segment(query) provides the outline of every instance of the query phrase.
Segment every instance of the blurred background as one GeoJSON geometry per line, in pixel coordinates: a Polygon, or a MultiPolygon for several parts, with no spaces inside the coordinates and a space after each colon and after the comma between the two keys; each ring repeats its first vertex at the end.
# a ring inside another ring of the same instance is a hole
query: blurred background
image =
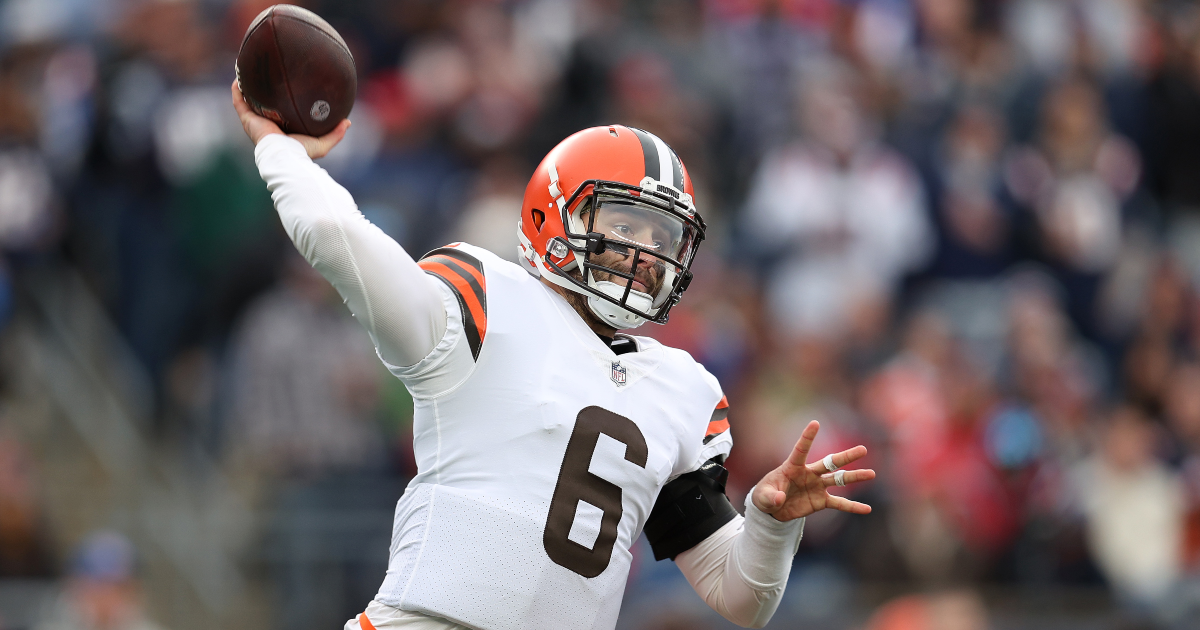
{"type": "MultiPolygon", "coordinates": [[[[692,287],[668,324],[638,331],[689,351],[722,380],[732,405],[731,495],[735,502],[787,453],[806,421],[821,420],[818,454],[865,442],[880,479],[854,494],[876,508],[869,518],[826,512],[810,518],[783,606],[769,627],[883,630],[1200,628],[1200,9],[1194,1],[1136,0],[312,0],[299,3],[325,16],[349,42],[361,75],[351,134],[322,164],[352,192],[364,214],[414,254],[461,239],[514,259],[516,210],[532,168],[555,143],[582,127],[619,122],[656,132],[688,163],[709,228],[692,287]]],[[[236,48],[264,0],[0,0],[0,630],[334,629],[363,608],[384,577],[393,506],[413,472],[409,395],[383,368],[337,296],[290,248],[228,99],[236,48]]],[[[668,562],[657,563],[639,542],[620,629],[725,629],[668,562]]]]}

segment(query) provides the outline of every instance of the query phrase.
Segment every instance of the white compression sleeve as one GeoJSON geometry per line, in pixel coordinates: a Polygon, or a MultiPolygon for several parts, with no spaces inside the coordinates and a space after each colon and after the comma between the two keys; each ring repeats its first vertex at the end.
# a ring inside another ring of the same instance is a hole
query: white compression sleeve
{"type": "Polygon", "coordinates": [[[747,496],[746,518],[737,517],[694,547],[678,555],[675,562],[691,585],[710,607],[727,619],[743,627],[761,628],[770,620],[782,599],[792,562],[801,538],[805,518],[782,523],[754,507],[747,496]]]}
{"type": "Polygon", "coordinates": [[[396,366],[412,366],[429,354],[444,334],[446,327],[446,311],[436,280],[426,274],[400,245],[363,217],[349,193],[308,157],[306,151],[298,141],[280,134],[273,134],[261,139],[255,149],[256,164],[271,193],[285,230],[299,251],[336,289],[369,333],[382,360],[396,366]]]}

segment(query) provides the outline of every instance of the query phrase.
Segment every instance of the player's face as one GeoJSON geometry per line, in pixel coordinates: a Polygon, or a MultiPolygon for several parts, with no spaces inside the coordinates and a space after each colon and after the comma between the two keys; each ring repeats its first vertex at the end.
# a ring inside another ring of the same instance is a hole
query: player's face
{"type": "MultiPolygon", "coordinates": [[[[589,262],[627,273],[631,271],[635,250],[612,243],[626,242],[638,246],[647,252],[678,260],[685,248],[685,235],[687,231],[679,219],[643,206],[601,199],[591,230],[602,234],[608,241],[604,253],[589,256],[589,262]]],[[[666,262],[655,256],[643,254],[638,259],[638,268],[635,273],[633,289],[657,297],[666,276],[666,262]]],[[[594,278],[599,281],[610,281],[622,287],[626,286],[627,280],[614,274],[593,269],[594,278]]],[[[582,216],[585,226],[590,219],[590,210],[585,210],[582,216]]]]}

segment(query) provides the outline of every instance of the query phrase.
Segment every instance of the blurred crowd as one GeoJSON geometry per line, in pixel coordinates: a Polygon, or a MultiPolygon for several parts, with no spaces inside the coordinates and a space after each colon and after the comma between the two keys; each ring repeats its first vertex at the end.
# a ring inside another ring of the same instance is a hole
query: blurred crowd
{"type": "MultiPolygon", "coordinates": [[[[809,520],[797,565],[831,572],[847,584],[892,583],[934,595],[896,600],[866,622],[871,629],[916,628],[940,613],[962,622],[937,627],[984,628],[988,613],[971,587],[1000,584],[1032,591],[1065,585],[1104,586],[1129,618],[1152,625],[1184,627],[1200,601],[1200,5],[1176,0],[304,0],[343,34],[358,64],[359,92],[347,140],[321,163],[352,193],[364,214],[415,255],[460,239],[515,259],[517,209],[532,168],[557,141],[583,127],[616,122],[651,130],[675,148],[689,168],[709,229],[691,288],[667,325],[637,331],[689,351],[720,379],[729,395],[735,447],[729,463],[734,503],[785,456],[806,421],[820,419],[819,453],[865,443],[880,478],[855,497],[876,507],[867,519],[827,513],[809,520]]],[[[330,287],[290,250],[228,98],[243,29],[270,0],[0,0],[0,326],[11,321],[24,273],[43,264],[64,263],[78,268],[153,381],[153,440],[196,444],[253,487],[263,509],[312,511],[366,478],[402,480],[412,474],[408,394],[378,365],[369,342],[330,287]]],[[[0,577],[60,572],[47,548],[19,442],[0,450],[0,577]]],[[[649,589],[664,578],[644,555],[632,581],[649,589]]],[[[303,581],[283,580],[282,602],[308,602],[303,581]]],[[[330,615],[353,614],[366,602],[353,601],[330,615]]]]}

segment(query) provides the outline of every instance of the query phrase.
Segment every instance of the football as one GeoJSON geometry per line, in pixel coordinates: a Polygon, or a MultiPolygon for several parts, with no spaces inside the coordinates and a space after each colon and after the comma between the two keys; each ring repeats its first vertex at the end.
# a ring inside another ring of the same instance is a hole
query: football
{"type": "Polygon", "coordinates": [[[313,12],[293,5],[279,4],[267,8],[253,20],[244,36],[235,66],[239,88],[247,102],[257,113],[276,122],[284,132],[320,136],[332,131],[351,112],[356,94],[357,80],[354,60],[345,42],[332,26],[313,12]]]}

